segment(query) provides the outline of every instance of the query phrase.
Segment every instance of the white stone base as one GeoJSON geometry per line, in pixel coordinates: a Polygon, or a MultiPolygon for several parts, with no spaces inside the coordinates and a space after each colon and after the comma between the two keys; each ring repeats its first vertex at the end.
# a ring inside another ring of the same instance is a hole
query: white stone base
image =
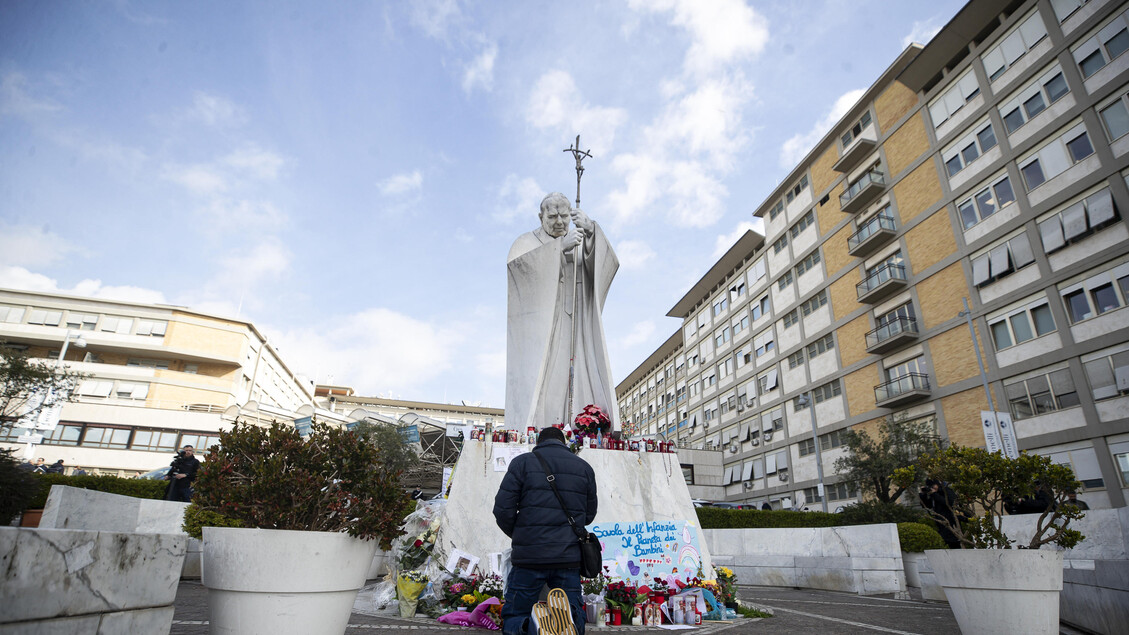
{"type": "Polygon", "coordinates": [[[172,606],[157,608],[112,612],[93,615],[40,620],[10,624],[0,624],[0,635],[64,635],[84,633],[103,635],[165,635],[169,634],[174,611],[172,606]]]}
{"type": "Polygon", "coordinates": [[[1059,631],[1059,595],[1063,585],[1062,553],[1044,550],[955,549],[926,551],[940,584],[943,588],[962,632],[989,635],[1008,635],[1014,633],[1056,635],[1059,631]]]}
{"type": "MultiPolygon", "coordinates": [[[[686,520],[697,531],[704,571],[708,578],[714,577],[712,561],[705,537],[698,525],[697,517],[676,453],[645,453],[592,449],[583,449],[578,456],[592,464],[596,477],[599,502],[594,523],[686,520]]],[[[510,448],[516,444],[495,444],[489,441],[467,440],[453,475],[450,495],[441,520],[441,528],[434,552],[435,559],[442,565],[452,550],[456,548],[481,558],[480,568],[486,568],[487,556],[510,548],[510,539],[498,528],[492,512],[495,497],[505,472],[494,471],[494,448],[510,448]]]]}
{"type": "Polygon", "coordinates": [[[41,633],[66,632],[123,632],[168,633],[173,605],[187,542],[185,535],[149,534],[0,527],[0,632],[41,633]],[[97,628],[57,631],[51,625],[64,617],[83,620],[82,624],[106,625],[104,631],[97,628]],[[139,613],[138,609],[162,609],[169,611],[139,613]],[[154,627],[133,628],[131,624],[146,624],[154,627]]]}

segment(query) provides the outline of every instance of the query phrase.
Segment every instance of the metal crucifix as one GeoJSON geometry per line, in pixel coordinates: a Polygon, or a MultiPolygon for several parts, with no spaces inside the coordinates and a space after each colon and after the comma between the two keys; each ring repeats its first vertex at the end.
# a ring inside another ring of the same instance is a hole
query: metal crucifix
{"type": "Polygon", "coordinates": [[[580,136],[578,133],[574,145],[563,150],[563,152],[570,152],[573,156],[576,162],[577,183],[576,206],[578,209],[580,206],[580,184],[584,168],[582,164],[583,159],[592,157],[589,150],[580,150],[580,136]]]}

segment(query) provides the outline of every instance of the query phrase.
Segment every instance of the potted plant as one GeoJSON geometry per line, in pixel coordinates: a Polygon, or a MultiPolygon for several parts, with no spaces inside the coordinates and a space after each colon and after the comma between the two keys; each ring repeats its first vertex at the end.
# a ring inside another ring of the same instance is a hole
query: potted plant
{"type": "Polygon", "coordinates": [[[925,551],[963,632],[987,633],[1058,633],[1059,597],[1063,584],[1062,552],[1039,548],[1047,544],[1069,549],[1084,539],[1081,533],[1068,527],[1070,522],[1084,515],[1077,507],[1063,505],[1069,492],[1080,486],[1069,467],[1053,463],[1048,457],[1024,453],[1014,459],[979,448],[953,446],[921,456],[915,466],[896,471],[896,481],[912,484],[920,473],[948,484],[966,513],[954,523],[931,509],[929,515],[956,536],[962,548],[925,551]],[[1027,544],[1012,548],[1016,541],[1008,537],[1002,529],[1002,515],[1018,501],[1041,499],[1047,504],[1035,520],[1035,531],[1027,544]]]}
{"type": "Polygon", "coordinates": [[[314,422],[305,440],[294,428],[273,422],[269,428],[238,422],[230,431],[222,432],[196,477],[193,501],[186,513],[185,531],[203,540],[203,584],[208,587],[211,628],[215,633],[344,633],[355,598],[379,544],[387,549],[410,502],[398,482],[398,473],[383,467],[380,449],[360,434],[314,422]]]}
{"type": "Polygon", "coordinates": [[[928,561],[926,550],[945,549],[946,545],[937,530],[923,522],[906,522],[896,523],[907,586],[917,587],[921,589],[923,599],[945,601],[944,591],[937,584],[928,561]]]}

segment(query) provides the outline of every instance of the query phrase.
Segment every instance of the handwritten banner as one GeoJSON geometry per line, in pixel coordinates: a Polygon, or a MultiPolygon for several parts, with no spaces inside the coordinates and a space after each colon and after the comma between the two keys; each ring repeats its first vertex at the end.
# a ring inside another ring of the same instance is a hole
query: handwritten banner
{"type": "Polygon", "coordinates": [[[651,586],[654,580],[660,580],[677,589],[677,581],[684,583],[689,579],[696,576],[701,563],[701,555],[695,526],[683,520],[673,521],[606,522],[590,525],[588,529],[597,535],[603,549],[603,560],[607,575],[627,581],[637,586],[643,585],[651,586]]]}

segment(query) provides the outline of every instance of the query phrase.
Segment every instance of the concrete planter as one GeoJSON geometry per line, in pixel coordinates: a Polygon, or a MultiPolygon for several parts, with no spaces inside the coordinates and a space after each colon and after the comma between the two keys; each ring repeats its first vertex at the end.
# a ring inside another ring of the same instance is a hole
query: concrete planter
{"type": "Polygon", "coordinates": [[[177,586],[185,554],[187,536],[73,530],[0,527],[0,621],[0,632],[8,634],[71,633],[96,633],[107,635],[140,633],[167,634],[170,629],[177,586]]]}
{"type": "Polygon", "coordinates": [[[282,633],[341,635],[345,631],[358,590],[363,586],[378,545],[377,541],[364,541],[341,533],[205,527],[203,531],[203,561],[202,582],[208,590],[211,633],[237,635],[275,635],[282,633]]]}
{"type": "Polygon", "coordinates": [[[380,578],[387,574],[390,555],[390,552],[378,549],[375,553],[369,568],[366,574],[366,580],[371,580],[380,578]]]}
{"type": "Polygon", "coordinates": [[[1059,597],[1063,584],[1063,552],[1045,550],[959,549],[959,550],[926,550],[938,582],[943,589],[962,632],[987,635],[1016,633],[1053,635],[1059,633],[1059,597]]]}

